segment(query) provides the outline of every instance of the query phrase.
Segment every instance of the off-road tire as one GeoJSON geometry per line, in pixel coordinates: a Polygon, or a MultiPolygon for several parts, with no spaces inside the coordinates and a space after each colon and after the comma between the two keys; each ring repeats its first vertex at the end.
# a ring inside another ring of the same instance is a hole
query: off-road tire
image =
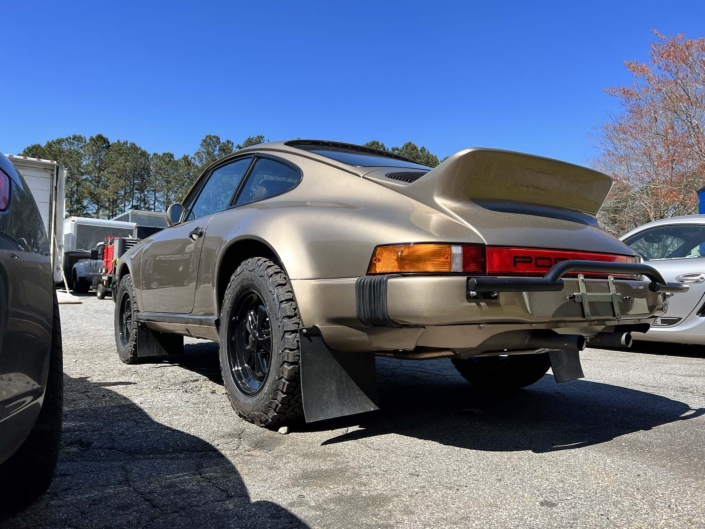
{"type": "Polygon", "coordinates": [[[512,355],[505,357],[486,357],[474,359],[452,359],[453,364],[460,374],[476,388],[486,393],[497,394],[510,393],[531,385],[542,379],[550,367],[550,359],[548,353],[534,354],[512,355]]]}
{"type": "Polygon", "coordinates": [[[133,283],[130,274],[123,277],[119,283],[115,297],[115,305],[114,328],[117,352],[121,361],[126,364],[135,364],[140,362],[137,352],[137,325],[136,320],[137,308],[134,291],[133,283]],[[127,344],[123,345],[120,336],[120,323],[123,295],[128,295],[131,301],[132,313],[132,329],[127,344]]]}
{"type": "Polygon", "coordinates": [[[72,274],[72,279],[71,290],[76,293],[87,293],[90,287],[88,283],[82,278],[78,278],[78,277],[75,271],[72,274]]]}
{"type": "Polygon", "coordinates": [[[101,300],[105,299],[107,291],[105,287],[101,284],[99,283],[96,288],[97,296],[98,299],[101,300]]]}
{"type": "Polygon", "coordinates": [[[54,292],[52,340],[49,362],[49,370],[43,403],[36,422],[28,437],[16,452],[0,466],[0,513],[19,510],[47,490],[52,480],[58,459],[61,441],[63,404],[63,369],[61,327],[58,303],[54,292]]]}
{"type": "Polygon", "coordinates": [[[232,406],[242,418],[257,425],[271,428],[285,424],[300,422],[303,418],[303,412],[300,379],[300,348],[298,331],[301,326],[298,308],[290,282],[283,270],[270,260],[259,257],[245,260],[232,275],[224,296],[220,318],[220,364],[225,387],[232,406]],[[271,361],[268,375],[259,392],[253,395],[247,395],[239,390],[230,371],[228,357],[229,337],[233,323],[231,314],[240,296],[248,290],[255,290],[263,301],[269,315],[272,340],[271,345],[271,361]]]}

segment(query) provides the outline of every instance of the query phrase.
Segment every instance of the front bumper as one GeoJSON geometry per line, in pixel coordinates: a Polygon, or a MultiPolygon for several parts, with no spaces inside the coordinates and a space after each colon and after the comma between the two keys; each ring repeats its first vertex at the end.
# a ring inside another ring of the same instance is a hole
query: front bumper
{"type": "MultiPolygon", "coordinates": [[[[618,296],[619,317],[615,316],[613,302],[590,302],[590,319],[585,317],[583,303],[576,302],[575,294],[580,292],[579,278],[560,278],[560,289],[513,291],[492,290],[488,295],[473,299],[468,296],[468,276],[389,275],[327,280],[292,280],[302,319],[306,326],[318,326],[330,347],[342,351],[359,351],[412,350],[418,347],[445,348],[455,350],[480,348],[495,335],[510,333],[528,333],[549,329],[564,334],[594,335],[607,327],[648,322],[664,313],[668,293],[649,287],[654,281],[617,279],[612,283],[618,296]]],[[[611,294],[607,279],[584,279],[585,288],[591,293],[611,294]]],[[[517,344],[524,339],[518,336],[517,344]]]]}

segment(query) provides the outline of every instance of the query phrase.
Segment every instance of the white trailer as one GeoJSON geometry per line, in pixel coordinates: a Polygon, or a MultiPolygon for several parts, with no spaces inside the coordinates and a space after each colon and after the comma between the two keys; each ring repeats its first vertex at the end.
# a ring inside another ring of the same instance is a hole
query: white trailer
{"type": "Polygon", "coordinates": [[[10,160],[26,182],[40,211],[49,238],[52,250],[51,255],[55,283],[62,282],[63,233],[65,209],[65,187],[66,173],[65,168],[55,161],[14,155],[7,155],[10,160]]]}

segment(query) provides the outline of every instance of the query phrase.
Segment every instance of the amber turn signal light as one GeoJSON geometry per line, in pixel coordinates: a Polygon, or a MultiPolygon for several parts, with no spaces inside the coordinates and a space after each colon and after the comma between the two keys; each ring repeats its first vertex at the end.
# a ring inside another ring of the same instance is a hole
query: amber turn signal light
{"type": "Polygon", "coordinates": [[[368,274],[411,273],[484,273],[484,245],[422,244],[398,245],[380,246],[376,248],[368,268],[368,274]]]}

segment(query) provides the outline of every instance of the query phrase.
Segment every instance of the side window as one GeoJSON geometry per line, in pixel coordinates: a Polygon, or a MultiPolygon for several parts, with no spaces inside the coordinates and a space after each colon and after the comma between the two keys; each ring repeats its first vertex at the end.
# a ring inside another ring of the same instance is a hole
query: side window
{"type": "Polygon", "coordinates": [[[672,225],[652,228],[631,237],[624,242],[639,254],[646,260],[690,258],[705,256],[705,225],[672,225]]]}
{"type": "Polygon", "coordinates": [[[300,172],[284,164],[266,158],[262,158],[257,160],[244,187],[237,200],[236,205],[238,206],[261,200],[276,195],[286,192],[296,186],[301,181],[301,176],[300,172]]]}
{"type": "Polygon", "coordinates": [[[242,159],[221,167],[212,172],[196,200],[187,218],[189,220],[206,216],[225,210],[229,205],[233,196],[236,191],[252,160],[251,158],[242,159]]]}

